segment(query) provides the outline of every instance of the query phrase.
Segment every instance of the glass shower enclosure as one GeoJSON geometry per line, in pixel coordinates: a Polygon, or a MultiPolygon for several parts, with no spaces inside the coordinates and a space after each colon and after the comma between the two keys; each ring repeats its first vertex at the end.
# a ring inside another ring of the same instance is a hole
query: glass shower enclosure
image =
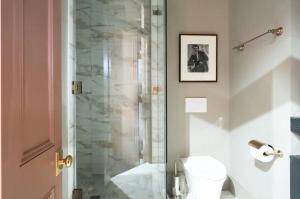
{"type": "Polygon", "coordinates": [[[100,198],[117,199],[130,198],[145,199],[166,198],[165,175],[166,148],[165,103],[165,4],[164,0],[76,0],[74,5],[76,45],[76,66],[73,84],[83,89],[74,90],[75,122],[75,134],[74,138],[75,148],[74,183],[77,190],[82,193],[84,199],[96,199],[100,198]]]}

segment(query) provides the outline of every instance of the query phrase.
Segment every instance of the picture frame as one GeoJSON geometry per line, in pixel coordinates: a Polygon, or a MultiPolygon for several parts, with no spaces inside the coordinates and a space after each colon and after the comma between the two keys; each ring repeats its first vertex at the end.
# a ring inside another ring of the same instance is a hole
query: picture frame
{"type": "Polygon", "coordinates": [[[218,76],[218,38],[217,34],[179,34],[179,82],[217,82],[218,76]]]}

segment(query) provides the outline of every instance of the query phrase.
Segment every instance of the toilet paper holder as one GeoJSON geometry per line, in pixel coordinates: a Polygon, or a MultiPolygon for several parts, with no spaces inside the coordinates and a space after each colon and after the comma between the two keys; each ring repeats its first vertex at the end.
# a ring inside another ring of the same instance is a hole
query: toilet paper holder
{"type": "Polygon", "coordinates": [[[259,141],[257,140],[253,140],[249,141],[248,145],[257,149],[261,148],[263,146],[267,146],[271,147],[274,151],[273,153],[267,152],[267,151],[262,154],[265,156],[274,156],[280,158],[282,158],[284,154],[283,153],[281,150],[275,150],[273,146],[259,141]]]}

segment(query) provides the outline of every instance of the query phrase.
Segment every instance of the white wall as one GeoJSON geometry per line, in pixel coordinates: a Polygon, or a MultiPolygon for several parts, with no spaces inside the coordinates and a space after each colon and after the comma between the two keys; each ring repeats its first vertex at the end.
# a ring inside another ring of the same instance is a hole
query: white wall
{"type": "Polygon", "coordinates": [[[229,97],[229,31],[228,16],[229,18],[228,8],[229,4],[227,0],[220,1],[218,0],[191,0],[187,1],[177,0],[168,0],[167,3],[167,40],[168,44],[167,49],[168,61],[167,80],[168,102],[167,100],[168,120],[168,166],[170,170],[173,166],[174,160],[181,157],[186,157],[189,155],[210,155],[222,161],[229,169],[229,135],[228,131],[229,97]],[[179,69],[179,44],[178,42],[180,33],[214,33],[218,34],[219,43],[218,60],[218,66],[219,78],[217,83],[179,83],[178,73],[179,69]],[[208,97],[208,113],[198,114],[186,114],[184,108],[184,97],[208,97]]]}
{"type": "Polygon", "coordinates": [[[292,8],[295,9],[291,0],[286,1],[274,0],[230,0],[230,29],[231,47],[246,39],[263,32],[268,29],[280,26],[284,26],[284,34],[278,38],[272,35],[266,36],[248,45],[244,52],[232,51],[230,58],[231,63],[230,72],[230,133],[231,147],[230,151],[231,159],[231,164],[230,175],[236,185],[237,198],[248,198],[249,194],[245,196],[239,189],[246,189],[254,198],[263,199],[276,199],[289,198],[290,181],[289,170],[289,155],[297,151],[299,147],[299,140],[290,131],[290,118],[293,109],[292,96],[297,96],[293,93],[300,88],[295,88],[294,83],[299,82],[299,69],[292,63],[296,61],[292,56],[292,36],[295,26],[292,22],[292,8]],[[270,144],[284,152],[284,157],[268,164],[263,164],[250,157],[247,142],[252,139],[257,139],[270,144]]]}
{"type": "MultiPolygon", "coordinates": [[[[292,85],[291,89],[292,111],[291,115],[294,117],[300,117],[300,25],[299,21],[300,17],[300,1],[298,0],[292,0],[292,11],[291,26],[292,46],[291,77],[291,85],[292,85]]],[[[295,155],[299,155],[300,151],[300,137],[295,135],[292,138],[291,154],[295,155]]]]}
{"type": "Polygon", "coordinates": [[[292,19],[291,23],[292,27],[291,26],[292,46],[292,86],[292,100],[294,104],[293,108],[292,112],[293,111],[292,115],[295,116],[300,117],[300,80],[299,76],[300,72],[300,43],[300,25],[299,21],[300,17],[300,1],[298,0],[292,0],[292,19]]]}

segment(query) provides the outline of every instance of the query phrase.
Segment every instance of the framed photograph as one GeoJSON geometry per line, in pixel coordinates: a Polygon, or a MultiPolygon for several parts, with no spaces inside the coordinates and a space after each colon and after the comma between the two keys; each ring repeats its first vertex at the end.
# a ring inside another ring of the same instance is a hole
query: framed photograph
{"type": "Polygon", "coordinates": [[[217,82],[217,38],[217,34],[180,34],[179,38],[180,40],[180,53],[179,58],[180,56],[179,82],[217,82]]]}

